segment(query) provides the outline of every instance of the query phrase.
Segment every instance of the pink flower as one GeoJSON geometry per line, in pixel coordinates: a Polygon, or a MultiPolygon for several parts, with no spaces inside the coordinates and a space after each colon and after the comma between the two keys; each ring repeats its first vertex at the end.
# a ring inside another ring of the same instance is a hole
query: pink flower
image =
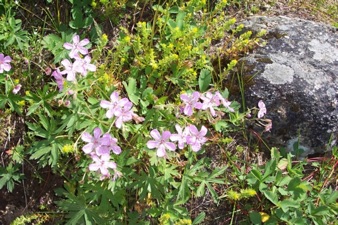
{"type": "Polygon", "coordinates": [[[259,111],[257,115],[258,118],[262,118],[267,112],[266,107],[263,101],[261,99],[258,103],[259,111]]]}
{"type": "Polygon", "coordinates": [[[183,149],[187,141],[187,138],[190,133],[190,132],[187,126],[184,130],[177,124],[175,126],[177,133],[178,134],[173,134],[170,136],[170,140],[173,141],[177,141],[178,143],[178,147],[179,149],[183,149]]]}
{"type": "Polygon", "coordinates": [[[22,86],[21,84],[17,84],[14,88],[12,92],[13,94],[17,94],[20,90],[22,86]]]}
{"type": "Polygon", "coordinates": [[[144,117],[141,117],[134,113],[132,113],[132,118],[135,122],[137,124],[141,123],[146,120],[145,119],[144,117]]]}
{"type": "Polygon", "coordinates": [[[116,110],[120,108],[129,101],[127,98],[125,98],[121,100],[117,91],[114,91],[110,96],[110,102],[105,100],[103,100],[100,102],[100,106],[103,108],[108,109],[108,110],[106,113],[107,118],[111,118],[113,117],[116,110]]]}
{"type": "Polygon", "coordinates": [[[61,73],[58,67],[55,71],[53,71],[52,75],[54,78],[56,82],[60,92],[61,91],[63,90],[64,78],[61,73]]]}
{"type": "Polygon", "coordinates": [[[203,94],[200,98],[203,100],[203,104],[202,109],[205,110],[209,109],[212,116],[216,117],[216,111],[215,113],[214,107],[218,107],[220,104],[220,99],[218,95],[217,94],[213,94],[210,92],[206,92],[204,96],[203,94]]]}
{"type": "Polygon", "coordinates": [[[191,94],[182,94],[181,93],[180,98],[184,103],[184,107],[183,111],[185,115],[190,116],[192,115],[193,111],[194,108],[199,109],[201,109],[203,105],[202,104],[200,101],[199,103],[200,93],[196,91],[191,94]]]}
{"type": "Polygon", "coordinates": [[[231,102],[229,101],[225,98],[218,92],[216,92],[215,95],[217,95],[223,106],[227,109],[229,110],[227,111],[234,112],[234,110],[231,106],[230,108],[231,102]]]}
{"type": "Polygon", "coordinates": [[[74,64],[67,59],[65,59],[61,61],[61,63],[65,68],[65,70],[60,72],[62,74],[67,74],[66,80],[67,79],[69,81],[76,81],[76,75],[77,69],[74,64]]]}
{"type": "Polygon", "coordinates": [[[195,152],[199,151],[204,143],[208,140],[205,136],[207,133],[207,128],[203,126],[202,126],[200,131],[199,132],[195,125],[190,125],[189,128],[190,134],[187,138],[187,142],[190,146],[193,151],[195,152]]]}
{"type": "Polygon", "coordinates": [[[120,99],[118,91],[114,91],[110,96],[111,101],[103,100],[99,103],[102,108],[109,109],[106,113],[107,118],[111,118],[115,116],[116,118],[115,125],[117,128],[121,128],[124,122],[130,121],[134,119],[136,123],[144,121],[144,118],[142,117],[137,116],[132,110],[133,104],[126,98],[124,98],[120,99]]]}
{"type": "Polygon", "coordinates": [[[10,71],[11,67],[10,63],[12,60],[10,56],[4,56],[4,54],[0,53],[0,73],[3,73],[4,71],[8,71],[6,72],[10,71]]]}
{"type": "Polygon", "coordinates": [[[88,54],[88,50],[85,46],[90,43],[88,39],[84,39],[80,41],[79,35],[74,35],[72,39],[73,43],[64,43],[63,47],[68,50],[71,50],[69,54],[70,57],[73,58],[79,58],[78,52],[79,53],[83,54],[81,55],[86,55],[88,54]]]}
{"type": "Polygon", "coordinates": [[[115,126],[118,128],[121,128],[123,123],[128,121],[132,120],[133,116],[132,109],[133,104],[129,101],[122,106],[124,107],[117,108],[117,109],[114,113],[114,114],[117,118],[115,122],[115,126]]]}
{"type": "Polygon", "coordinates": [[[157,156],[160,157],[165,157],[166,155],[166,149],[171,150],[169,151],[174,151],[176,150],[176,146],[174,143],[170,142],[169,141],[171,135],[170,131],[163,131],[162,136],[157,129],[155,129],[151,131],[150,134],[154,139],[147,142],[147,146],[149,149],[153,149],[156,148],[157,150],[157,156]]]}
{"type": "Polygon", "coordinates": [[[93,72],[96,71],[96,66],[94,64],[90,64],[91,58],[90,56],[85,56],[84,59],[79,58],[75,60],[74,65],[75,70],[84,76],[86,76],[88,72],[89,71],[93,72]]]}
{"type": "Polygon", "coordinates": [[[101,179],[103,179],[111,176],[110,175],[109,169],[111,169],[115,170],[117,167],[116,163],[112,161],[110,161],[110,155],[103,155],[100,157],[95,155],[93,156],[92,157],[93,163],[89,165],[89,170],[92,171],[98,171],[102,174],[101,179]]]}
{"type": "Polygon", "coordinates": [[[100,155],[109,154],[109,150],[107,146],[111,143],[110,142],[109,138],[105,137],[101,137],[102,132],[100,128],[95,128],[93,132],[93,136],[86,132],[83,133],[81,137],[81,138],[83,141],[88,143],[81,149],[83,150],[85,154],[89,154],[93,153],[97,155],[100,155]],[[94,150],[95,152],[95,153],[93,152],[94,150]]]}
{"type": "Polygon", "coordinates": [[[113,151],[114,154],[119,155],[121,153],[121,149],[117,144],[117,139],[111,136],[111,135],[107,133],[103,135],[103,138],[107,138],[109,141],[107,145],[108,149],[113,151]]]}

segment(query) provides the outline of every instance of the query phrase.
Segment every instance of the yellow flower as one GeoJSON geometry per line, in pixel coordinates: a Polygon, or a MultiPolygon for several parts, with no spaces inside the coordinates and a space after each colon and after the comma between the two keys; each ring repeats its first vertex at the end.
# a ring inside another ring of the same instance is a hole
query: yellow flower
{"type": "Polygon", "coordinates": [[[67,144],[62,147],[61,152],[66,154],[69,153],[70,153],[74,151],[73,145],[69,144],[67,144]]]}
{"type": "Polygon", "coordinates": [[[108,36],[106,34],[102,34],[101,39],[103,42],[107,42],[108,40],[108,36]]]}
{"type": "Polygon", "coordinates": [[[168,213],[166,213],[162,215],[159,219],[160,225],[162,225],[171,224],[169,222],[171,215],[168,213]]]}
{"type": "Polygon", "coordinates": [[[256,191],[253,189],[245,189],[241,190],[241,198],[247,198],[252,197],[256,195],[256,191]]]}
{"type": "Polygon", "coordinates": [[[21,102],[20,100],[17,104],[20,106],[24,106],[25,105],[25,101],[23,99],[21,102]]]}
{"type": "Polygon", "coordinates": [[[131,39],[130,36],[125,36],[124,39],[125,42],[129,43],[131,39]]]}
{"type": "Polygon", "coordinates": [[[227,197],[231,200],[235,200],[235,201],[239,200],[241,196],[239,195],[241,194],[235,191],[231,190],[229,192],[228,190],[227,197]]]}
{"type": "Polygon", "coordinates": [[[264,223],[269,220],[270,217],[267,213],[263,212],[259,212],[261,216],[261,221],[264,223]]]}
{"type": "Polygon", "coordinates": [[[97,4],[94,0],[93,2],[92,0],[91,5],[93,8],[96,8],[97,4]]]}
{"type": "Polygon", "coordinates": [[[180,219],[179,221],[174,224],[177,225],[191,225],[192,223],[193,222],[189,219],[180,219]]]}

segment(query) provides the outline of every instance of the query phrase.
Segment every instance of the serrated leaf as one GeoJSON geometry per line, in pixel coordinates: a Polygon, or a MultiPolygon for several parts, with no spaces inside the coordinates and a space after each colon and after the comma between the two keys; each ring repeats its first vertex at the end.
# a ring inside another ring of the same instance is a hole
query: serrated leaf
{"type": "Polygon", "coordinates": [[[204,221],[206,215],[205,212],[201,212],[193,221],[192,224],[193,225],[199,224],[204,221]]]}
{"type": "Polygon", "coordinates": [[[85,212],[85,210],[83,209],[75,213],[73,213],[71,217],[66,224],[67,225],[71,225],[78,224],[79,221],[83,216],[85,212]]]}
{"type": "Polygon", "coordinates": [[[49,147],[45,146],[47,147],[32,148],[36,151],[30,156],[30,159],[40,159],[40,158],[48,153],[49,154],[51,150],[50,147],[49,147]]]}
{"type": "Polygon", "coordinates": [[[209,191],[214,201],[214,203],[217,203],[218,201],[218,195],[214,189],[211,185],[212,184],[208,183],[206,184],[209,191]]]}
{"type": "Polygon", "coordinates": [[[229,126],[229,124],[225,121],[220,120],[216,122],[215,126],[215,130],[218,132],[222,131],[222,129],[230,127],[229,126]]]}
{"type": "Polygon", "coordinates": [[[196,193],[197,198],[198,197],[202,197],[205,193],[205,185],[206,183],[205,182],[201,182],[199,187],[197,188],[196,193]]]}
{"type": "Polygon", "coordinates": [[[0,179],[0,188],[1,190],[4,186],[4,184],[5,186],[8,180],[8,177],[4,176],[0,179]]]}
{"type": "Polygon", "coordinates": [[[181,184],[178,192],[177,201],[182,202],[182,204],[186,202],[186,200],[187,202],[190,196],[190,192],[188,188],[189,178],[187,176],[183,175],[181,184]]]}
{"type": "Polygon", "coordinates": [[[32,114],[33,113],[35,113],[37,109],[41,104],[41,102],[37,103],[35,103],[28,108],[28,111],[26,115],[28,116],[32,114]]]}

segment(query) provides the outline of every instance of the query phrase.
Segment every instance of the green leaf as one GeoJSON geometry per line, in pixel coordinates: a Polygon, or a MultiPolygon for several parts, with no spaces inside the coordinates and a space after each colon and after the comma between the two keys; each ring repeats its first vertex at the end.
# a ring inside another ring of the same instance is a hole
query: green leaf
{"type": "Polygon", "coordinates": [[[45,146],[45,144],[41,142],[41,144],[34,147],[31,149],[35,152],[30,156],[30,159],[39,159],[44,156],[49,155],[49,154],[51,150],[50,146],[45,146]]]}
{"type": "Polygon", "coordinates": [[[205,92],[208,88],[211,82],[211,71],[207,69],[202,69],[200,73],[199,79],[198,83],[199,81],[199,88],[201,92],[205,92]]]}
{"type": "Polygon", "coordinates": [[[220,132],[224,129],[229,128],[229,124],[225,121],[220,120],[216,122],[215,126],[215,130],[218,132],[220,132]]]}
{"type": "Polygon", "coordinates": [[[204,220],[206,215],[205,212],[202,212],[193,220],[192,225],[199,224],[204,220]]]}
{"type": "Polygon", "coordinates": [[[4,188],[3,187],[7,182],[9,180],[7,176],[3,176],[0,180],[0,189],[4,188]]]}
{"type": "Polygon", "coordinates": [[[205,182],[201,182],[200,186],[198,187],[196,192],[196,196],[199,197],[203,196],[205,193],[205,185],[206,183],[205,182]]]}
{"type": "Polygon", "coordinates": [[[183,29],[185,14],[186,16],[186,12],[182,11],[179,11],[176,17],[176,24],[179,29],[181,30],[183,29]]]}
{"type": "Polygon", "coordinates": [[[250,221],[255,225],[260,225],[261,223],[261,216],[258,212],[254,211],[252,212],[250,212],[249,217],[250,217],[250,221]]]}
{"type": "Polygon", "coordinates": [[[178,192],[177,201],[181,203],[182,204],[188,201],[188,200],[190,196],[190,192],[188,187],[189,181],[190,179],[185,175],[183,175],[181,184],[178,192]]]}
{"type": "Polygon", "coordinates": [[[320,207],[316,207],[311,213],[312,215],[317,216],[326,216],[331,214],[330,209],[326,206],[318,206],[320,207]]]}
{"type": "Polygon", "coordinates": [[[66,224],[67,225],[71,225],[78,224],[79,220],[84,216],[85,212],[85,210],[83,209],[79,211],[74,214],[72,214],[72,216],[68,221],[66,224]]]}
{"type": "Polygon", "coordinates": [[[41,104],[43,102],[37,102],[39,103],[35,103],[28,108],[28,111],[26,115],[28,116],[32,114],[33,113],[35,113],[37,109],[41,104]]]}
{"type": "Polygon", "coordinates": [[[278,198],[277,194],[271,191],[264,191],[263,193],[267,199],[271,201],[271,202],[277,206],[279,202],[278,203],[278,198]]]}
{"type": "Polygon", "coordinates": [[[281,207],[284,212],[287,212],[289,208],[298,208],[300,207],[300,203],[299,201],[295,201],[290,199],[286,199],[282,201],[281,201],[279,206],[281,207]]]}
{"type": "Polygon", "coordinates": [[[212,184],[208,183],[206,184],[209,191],[214,201],[214,203],[217,203],[218,201],[218,195],[214,189],[211,185],[212,184]]]}
{"type": "Polygon", "coordinates": [[[136,84],[137,85],[136,79],[132,78],[129,78],[128,80],[128,84],[125,82],[123,82],[123,84],[127,92],[128,96],[131,101],[132,102],[136,105],[138,105],[139,96],[138,95],[137,96],[138,92],[136,84]]]}

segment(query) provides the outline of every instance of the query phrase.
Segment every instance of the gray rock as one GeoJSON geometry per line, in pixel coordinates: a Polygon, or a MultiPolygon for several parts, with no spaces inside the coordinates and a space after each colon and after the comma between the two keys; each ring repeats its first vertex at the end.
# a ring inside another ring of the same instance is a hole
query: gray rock
{"type": "Polygon", "coordinates": [[[337,139],[338,131],[338,32],[333,28],[326,25],[305,20],[280,16],[278,17],[254,17],[244,23],[247,29],[257,32],[265,28],[268,32],[266,45],[257,49],[251,54],[241,60],[244,64],[245,72],[242,76],[254,76],[254,81],[252,85],[246,88],[247,107],[257,106],[257,102],[262,99],[265,103],[268,111],[266,117],[273,120],[273,127],[267,141],[273,146],[287,146],[300,136],[300,143],[307,152],[307,154],[327,151],[330,138],[337,139]]]}

